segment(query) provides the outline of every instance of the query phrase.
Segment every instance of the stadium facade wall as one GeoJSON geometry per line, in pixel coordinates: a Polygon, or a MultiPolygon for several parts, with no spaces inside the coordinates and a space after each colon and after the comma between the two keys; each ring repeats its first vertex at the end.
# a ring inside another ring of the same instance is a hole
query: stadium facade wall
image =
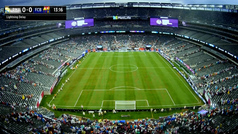
{"type": "Polygon", "coordinates": [[[41,102],[44,96],[44,92],[43,90],[40,96],[39,95],[39,100],[37,102],[36,107],[39,108],[41,102]]]}

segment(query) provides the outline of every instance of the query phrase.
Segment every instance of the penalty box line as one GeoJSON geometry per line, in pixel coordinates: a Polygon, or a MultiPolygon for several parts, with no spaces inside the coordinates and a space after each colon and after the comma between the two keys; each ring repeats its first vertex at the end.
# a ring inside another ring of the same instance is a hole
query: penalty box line
{"type": "MultiPolygon", "coordinates": [[[[156,105],[142,106],[136,106],[139,107],[156,107],[154,108],[164,106],[166,107],[167,106],[191,106],[189,105],[197,106],[201,106],[201,104],[199,103],[186,103],[188,104],[183,104],[169,105],[156,105]]],[[[81,106],[75,106],[61,105],[56,105],[56,107],[60,107],[75,108],[81,108],[81,106]]],[[[84,108],[101,108],[103,107],[97,106],[84,106],[84,108]]],[[[107,106],[107,108],[115,108],[115,106],[107,106]]],[[[112,101],[114,101],[113,99],[112,101]]]]}
{"type": "MultiPolygon", "coordinates": [[[[160,89],[147,89],[144,91],[149,90],[165,90],[169,96],[174,106],[175,105],[176,105],[168,90],[166,88],[162,88],[160,89]]],[[[141,89],[136,89],[137,90],[143,90],[141,89]]],[[[147,103],[148,105],[148,101],[147,99],[147,103]]],[[[126,88],[125,90],[127,90],[126,88]]],[[[134,90],[135,90],[135,89],[134,89],[134,90]]]]}
{"type": "Polygon", "coordinates": [[[176,105],[173,99],[167,89],[165,88],[166,91],[174,105],[176,105]]]}
{"type": "MultiPolygon", "coordinates": [[[[82,90],[79,95],[74,105],[75,108],[83,92],[84,91],[112,91],[114,90],[106,89],[93,89],[91,90],[82,90]]],[[[144,91],[149,90],[165,90],[169,96],[174,105],[176,105],[174,102],[174,101],[171,96],[167,89],[165,88],[160,88],[158,89],[144,89],[144,91]]],[[[143,89],[114,89],[115,91],[119,91],[132,90],[136,90],[143,91],[143,89]]],[[[102,108],[104,101],[123,101],[121,100],[103,100],[101,106],[102,108]]],[[[146,101],[144,100],[131,100],[134,101],[146,101]]],[[[149,105],[149,104],[148,100],[146,100],[147,104],[148,107],[149,105]]]]}
{"type": "Polygon", "coordinates": [[[79,98],[80,98],[83,91],[84,91],[83,89],[80,93],[80,94],[77,99],[74,105],[74,108],[78,102],[79,98]]]}

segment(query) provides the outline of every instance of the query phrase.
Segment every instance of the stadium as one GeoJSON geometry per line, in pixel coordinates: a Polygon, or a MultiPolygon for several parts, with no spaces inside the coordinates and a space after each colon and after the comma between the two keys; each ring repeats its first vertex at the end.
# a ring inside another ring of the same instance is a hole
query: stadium
{"type": "Polygon", "coordinates": [[[121,134],[129,133],[133,134],[148,133],[154,134],[173,133],[215,133],[238,133],[238,24],[238,3],[232,0],[229,4],[221,0],[216,3],[209,2],[205,3],[199,3],[183,0],[174,2],[169,0],[157,2],[152,0],[144,2],[118,1],[114,2],[96,1],[85,1],[75,2],[74,0],[44,3],[37,1],[28,2],[23,0],[13,2],[4,0],[0,5],[0,123],[0,133],[14,133],[18,134],[25,133],[69,133],[86,134],[95,133],[106,134],[110,133],[121,134]]]}

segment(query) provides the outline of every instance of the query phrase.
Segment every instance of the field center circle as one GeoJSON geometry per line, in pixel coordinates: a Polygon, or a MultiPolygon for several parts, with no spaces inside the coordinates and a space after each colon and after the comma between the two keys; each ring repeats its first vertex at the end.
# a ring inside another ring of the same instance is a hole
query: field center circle
{"type": "Polygon", "coordinates": [[[124,73],[133,72],[139,69],[138,68],[136,65],[130,64],[123,64],[125,65],[121,64],[117,64],[119,65],[112,65],[109,69],[113,72],[124,73]]]}

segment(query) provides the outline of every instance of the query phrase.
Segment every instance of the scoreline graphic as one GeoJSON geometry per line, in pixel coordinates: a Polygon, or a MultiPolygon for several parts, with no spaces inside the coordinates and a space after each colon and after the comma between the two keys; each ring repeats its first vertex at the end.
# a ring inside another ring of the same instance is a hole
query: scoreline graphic
{"type": "Polygon", "coordinates": [[[64,6],[5,6],[5,20],[41,20],[66,20],[66,7],[64,6]]]}

